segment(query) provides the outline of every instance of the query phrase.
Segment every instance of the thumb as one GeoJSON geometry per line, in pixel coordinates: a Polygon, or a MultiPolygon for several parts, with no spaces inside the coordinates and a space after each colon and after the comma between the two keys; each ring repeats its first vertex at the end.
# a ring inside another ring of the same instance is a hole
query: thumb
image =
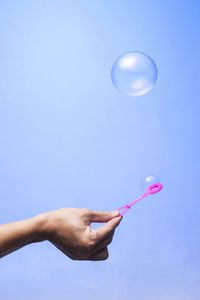
{"type": "Polygon", "coordinates": [[[109,234],[115,230],[115,229],[119,224],[122,219],[121,215],[120,217],[116,217],[112,219],[102,226],[95,230],[96,232],[97,241],[98,240],[102,240],[106,238],[109,234]]]}
{"type": "Polygon", "coordinates": [[[107,222],[112,219],[118,217],[120,214],[121,213],[117,210],[115,210],[110,212],[100,211],[92,211],[91,215],[90,216],[90,220],[91,222],[95,222],[100,223],[107,222]]]}

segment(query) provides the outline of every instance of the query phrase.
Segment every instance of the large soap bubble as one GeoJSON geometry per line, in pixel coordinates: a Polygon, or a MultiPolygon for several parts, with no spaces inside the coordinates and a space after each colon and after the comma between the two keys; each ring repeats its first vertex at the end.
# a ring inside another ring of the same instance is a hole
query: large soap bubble
{"type": "Polygon", "coordinates": [[[111,73],[112,80],[115,87],[121,92],[126,95],[131,96],[140,96],[145,94],[152,89],[156,81],[157,77],[157,68],[155,63],[152,58],[144,53],[140,52],[129,52],[122,55],[114,62],[111,73]]]}

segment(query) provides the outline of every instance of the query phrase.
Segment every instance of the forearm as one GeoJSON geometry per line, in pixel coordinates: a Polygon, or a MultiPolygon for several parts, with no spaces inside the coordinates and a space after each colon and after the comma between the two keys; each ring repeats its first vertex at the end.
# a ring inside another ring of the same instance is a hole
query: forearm
{"type": "Polygon", "coordinates": [[[41,216],[38,216],[33,218],[17,222],[0,225],[0,258],[24,246],[34,242],[38,242],[43,240],[43,237],[41,233],[41,229],[43,222],[41,216]]]}

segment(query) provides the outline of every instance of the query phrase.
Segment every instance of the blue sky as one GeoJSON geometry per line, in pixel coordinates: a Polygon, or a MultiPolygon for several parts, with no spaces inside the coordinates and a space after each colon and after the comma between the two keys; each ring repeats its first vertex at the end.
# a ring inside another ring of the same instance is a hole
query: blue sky
{"type": "Polygon", "coordinates": [[[162,192],[141,202],[125,215],[110,246],[110,258],[103,262],[72,262],[47,242],[28,246],[0,260],[0,294],[2,300],[23,299],[63,299],[78,300],[83,299],[172,300],[197,300],[200,294],[200,245],[199,158],[199,119],[200,41],[199,2],[194,0],[187,3],[183,1],[150,1],[146,0],[102,1],[19,1],[0,1],[0,167],[0,197],[1,203],[0,224],[27,218],[42,212],[62,207],[87,207],[97,210],[112,210],[132,201],[141,194],[141,181],[144,176],[154,174],[160,177],[164,187],[162,192]],[[152,91],[142,97],[129,97],[121,94],[113,87],[110,75],[112,64],[119,55],[129,51],[142,51],[151,56],[157,64],[158,80],[152,91]]]}

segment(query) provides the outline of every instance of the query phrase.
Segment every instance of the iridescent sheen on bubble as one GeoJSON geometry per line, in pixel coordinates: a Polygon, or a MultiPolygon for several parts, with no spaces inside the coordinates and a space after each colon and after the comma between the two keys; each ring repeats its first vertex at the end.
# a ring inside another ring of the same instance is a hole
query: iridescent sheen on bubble
{"type": "Polygon", "coordinates": [[[157,68],[155,63],[152,58],[144,53],[140,52],[129,52],[122,55],[114,62],[111,73],[111,77],[114,85],[119,91],[126,95],[131,96],[140,96],[145,94],[150,91],[153,87],[157,79],[157,68]]]}
{"type": "Polygon", "coordinates": [[[144,178],[143,179],[141,183],[141,188],[144,193],[148,187],[153,184],[157,183],[161,183],[160,178],[158,176],[154,175],[149,175],[144,178]]]}

